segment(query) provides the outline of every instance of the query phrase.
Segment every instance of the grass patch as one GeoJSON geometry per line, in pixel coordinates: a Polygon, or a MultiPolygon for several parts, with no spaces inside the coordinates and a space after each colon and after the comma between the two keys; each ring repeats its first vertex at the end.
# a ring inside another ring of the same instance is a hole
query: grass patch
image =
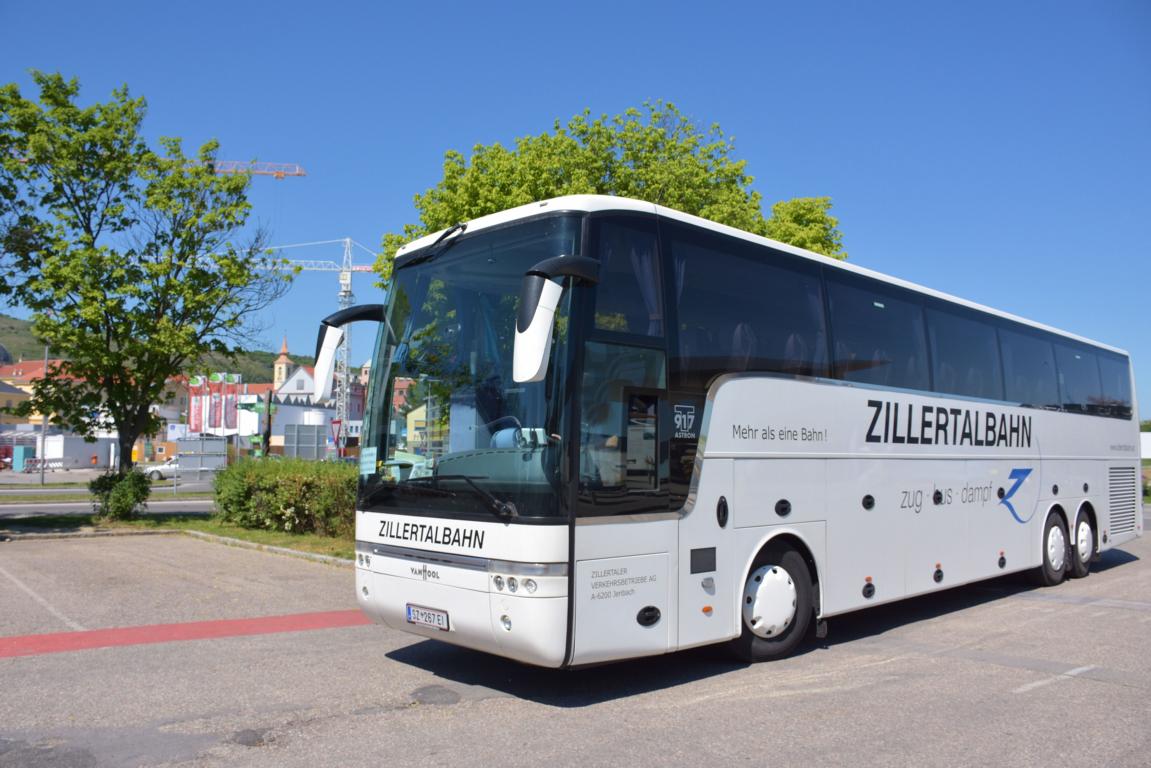
{"type": "Polygon", "coordinates": [[[193,515],[173,515],[151,514],[139,519],[124,521],[109,521],[97,518],[94,514],[77,514],[73,515],[48,515],[10,520],[7,524],[8,529],[15,531],[30,529],[40,531],[63,532],[95,527],[102,529],[117,529],[121,528],[189,530],[261,544],[332,556],[350,560],[354,558],[354,541],[350,538],[334,538],[312,534],[296,534],[285,532],[248,529],[222,522],[210,517],[193,515]]]}

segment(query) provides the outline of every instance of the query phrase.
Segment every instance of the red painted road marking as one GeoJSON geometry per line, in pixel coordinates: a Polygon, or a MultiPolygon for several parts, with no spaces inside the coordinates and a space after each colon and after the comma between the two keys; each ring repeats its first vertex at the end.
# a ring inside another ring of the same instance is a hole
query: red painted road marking
{"type": "Polygon", "coordinates": [[[160,643],[358,626],[372,623],[360,610],[345,610],[252,618],[154,625],[35,635],[0,637],[0,658],[67,652],[105,647],[160,643]]]}

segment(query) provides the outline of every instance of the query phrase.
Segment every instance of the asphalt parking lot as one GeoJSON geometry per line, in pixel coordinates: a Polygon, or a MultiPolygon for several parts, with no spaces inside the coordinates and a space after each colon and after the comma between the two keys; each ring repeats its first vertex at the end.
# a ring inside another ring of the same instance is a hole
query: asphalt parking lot
{"type": "Polygon", "coordinates": [[[0,766],[200,766],[453,765],[1020,765],[1148,766],[1151,759],[1151,541],[1146,537],[1107,554],[1090,577],[1049,589],[1032,589],[1014,576],[833,620],[825,643],[786,661],[747,667],[707,649],[571,672],[539,670],[364,624],[354,606],[352,570],[172,535],[0,542],[0,766]]]}

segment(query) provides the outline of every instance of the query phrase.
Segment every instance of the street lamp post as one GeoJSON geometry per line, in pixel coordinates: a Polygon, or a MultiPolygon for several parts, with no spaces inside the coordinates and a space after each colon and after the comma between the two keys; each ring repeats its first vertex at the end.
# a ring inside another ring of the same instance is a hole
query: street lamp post
{"type": "MultiPolygon", "coordinates": [[[[40,462],[40,486],[45,485],[46,444],[47,418],[46,412],[42,413],[40,449],[39,464],[40,462]]],[[[47,377],[47,371],[49,348],[47,344],[44,351],[44,365],[42,375],[46,380],[47,377]]]]}

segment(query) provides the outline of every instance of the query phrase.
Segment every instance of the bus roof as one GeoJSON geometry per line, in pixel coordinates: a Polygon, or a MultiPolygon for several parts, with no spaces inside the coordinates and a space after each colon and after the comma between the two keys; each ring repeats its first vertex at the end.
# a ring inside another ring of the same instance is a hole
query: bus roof
{"type": "MultiPolygon", "coordinates": [[[[617,211],[647,213],[675,220],[777,249],[802,258],[813,260],[828,268],[845,270],[962,306],[1065,337],[1069,339],[1127,356],[1124,350],[949,294],[866,268],[833,259],[823,255],[663,206],[630,198],[589,194],[563,196],[516,207],[477,218],[467,223],[466,233],[470,234],[488,228],[547,213],[617,211]]],[[[396,255],[396,265],[401,267],[405,257],[435,243],[446,230],[441,230],[417,239],[401,247],[396,255]]]]}

